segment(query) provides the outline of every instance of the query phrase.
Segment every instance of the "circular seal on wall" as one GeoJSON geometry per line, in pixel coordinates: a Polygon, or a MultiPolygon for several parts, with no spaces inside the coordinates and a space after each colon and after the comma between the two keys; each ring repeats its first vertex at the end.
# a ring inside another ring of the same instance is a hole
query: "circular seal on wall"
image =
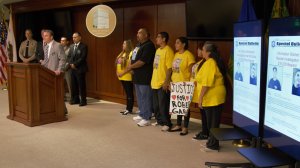
{"type": "Polygon", "coordinates": [[[114,30],[116,26],[116,16],[114,11],[113,10],[113,9],[106,5],[98,5],[94,7],[88,12],[88,13],[86,17],[86,26],[89,32],[93,35],[97,37],[105,37],[111,34],[114,30]]]}

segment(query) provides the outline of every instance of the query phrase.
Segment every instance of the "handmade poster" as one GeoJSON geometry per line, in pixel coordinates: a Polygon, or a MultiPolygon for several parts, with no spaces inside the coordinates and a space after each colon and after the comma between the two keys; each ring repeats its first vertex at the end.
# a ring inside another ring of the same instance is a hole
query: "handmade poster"
{"type": "Polygon", "coordinates": [[[188,111],[190,103],[191,102],[194,90],[195,87],[194,82],[177,82],[175,83],[171,83],[170,85],[171,89],[170,106],[169,110],[171,114],[178,115],[186,115],[188,111]]]}

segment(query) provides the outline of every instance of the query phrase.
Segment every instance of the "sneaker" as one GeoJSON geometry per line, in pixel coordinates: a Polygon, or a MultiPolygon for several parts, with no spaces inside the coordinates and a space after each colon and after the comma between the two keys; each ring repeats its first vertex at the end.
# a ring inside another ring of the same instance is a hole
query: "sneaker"
{"type": "Polygon", "coordinates": [[[208,138],[209,137],[201,132],[196,134],[193,136],[194,141],[195,140],[207,140],[208,138]]]}
{"type": "Polygon", "coordinates": [[[122,115],[125,115],[133,113],[127,110],[126,111],[125,110],[123,114],[122,112],[122,115]]]}
{"type": "Polygon", "coordinates": [[[139,121],[143,119],[142,117],[138,115],[138,116],[133,117],[134,122],[135,121],[139,121]]]}
{"type": "Polygon", "coordinates": [[[122,114],[127,111],[126,109],[120,112],[122,114]]]}
{"type": "Polygon", "coordinates": [[[219,147],[204,147],[206,148],[202,148],[201,151],[206,152],[219,152],[219,147]]]}
{"type": "Polygon", "coordinates": [[[156,123],[151,123],[152,126],[158,126],[159,125],[158,122],[154,122],[156,123]]]}
{"type": "Polygon", "coordinates": [[[142,119],[141,121],[136,124],[141,127],[148,126],[150,125],[150,121],[148,120],[142,119]]]}
{"type": "Polygon", "coordinates": [[[170,129],[170,127],[166,125],[164,125],[161,129],[161,131],[166,132],[164,131],[169,131],[170,129]]]}

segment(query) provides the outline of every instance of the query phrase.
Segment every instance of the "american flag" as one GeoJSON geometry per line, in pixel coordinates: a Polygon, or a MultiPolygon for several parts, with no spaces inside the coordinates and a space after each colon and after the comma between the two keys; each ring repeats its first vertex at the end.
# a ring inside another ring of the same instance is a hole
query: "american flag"
{"type": "Polygon", "coordinates": [[[6,61],[7,63],[6,49],[7,30],[6,25],[3,17],[2,19],[1,17],[0,22],[0,85],[3,85],[7,80],[7,75],[5,65],[6,61]]]}

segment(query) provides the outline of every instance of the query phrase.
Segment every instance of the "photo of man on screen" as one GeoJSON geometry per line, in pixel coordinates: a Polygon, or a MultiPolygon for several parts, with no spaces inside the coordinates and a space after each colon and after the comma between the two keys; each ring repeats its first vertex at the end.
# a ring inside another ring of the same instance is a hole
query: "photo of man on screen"
{"type": "Polygon", "coordinates": [[[296,68],[294,68],[293,82],[292,89],[292,94],[295,95],[300,96],[300,69],[296,68]]]}
{"type": "Polygon", "coordinates": [[[243,77],[241,72],[240,69],[240,62],[237,62],[237,68],[236,66],[237,71],[236,71],[234,79],[239,81],[243,81],[243,77]]]}
{"type": "Polygon", "coordinates": [[[274,89],[280,91],[281,91],[281,86],[280,82],[277,78],[277,67],[273,67],[273,76],[270,80],[268,86],[268,88],[274,89]]]}
{"type": "Polygon", "coordinates": [[[257,64],[255,63],[250,63],[250,84],[255,85],[257,85],[257,64]]]}

